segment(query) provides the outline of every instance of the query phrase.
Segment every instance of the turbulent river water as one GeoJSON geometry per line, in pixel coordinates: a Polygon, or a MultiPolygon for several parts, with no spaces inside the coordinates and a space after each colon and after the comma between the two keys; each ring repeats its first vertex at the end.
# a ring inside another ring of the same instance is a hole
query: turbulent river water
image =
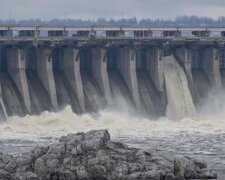
{"type": "Polygon", "coordinates": [[[0,125],[0,151],[13,154],[25,152],[37,145],[44,145],[50,142],[56,141],[59,136],[69,133],[73,133],[82,131],[86,131],[94,129],[108,129],[113,139],[122,141],[132,146],[144,148],[151,148],[160,151],[171,152],[169,153],[176,154],[187,155],[202,159],[208,162],[213,169],[219,171],[220,175],[225,175],[225,125],[224,123],[225,113],[220,113],[216,112],[211,114],[197,115],[193,117],[187,117],[178,121],[174,121],[166,118],[161,118],[156,120],[150,119],[146,119],[139,117],[130,116],[129,113],[110,110],[101,111],[98,115],[85,114],[81,116],[74,114],[69,106],[60,112],[54,113],[45,112],[39,116],[27,116],[23,118],[17,117],[10,118],[7,122],[0,125]]]}
{"type": "Polygon", "coordinates": [[[73,112],[70,106],[67,106],[62,110],[58,112],[44,112],[38,116],[32,116],[28,115],[24,117],[19,117],[15,116],[11,117],[5,122],[0,125],[0,152],[15,154],[19,154],[28,151],[38,145],[45,145],[52,142],[57,141],[58,137],[66,134],[97,129],[108,129],[112,139],[122,141],[133,147],[150,148],[159,151],[164,151],[176,155],[186,155],[205,160],[213,170],[218,171],[220,180],[225,179],[225,93],[216,91],[209,94],[205,101],[204,105],[196,112],[189,92],[187,86],[185,75],[180,69],[179,64],[173,65],[171,70],[171,64],[168,64],[168,68],[165,73],[167,75],[166,82],[170,81],[172,84],[171,86],[167,85],[168,99],[169,112],[167,117],[162,117],[157,119],[147,118],[131,112],[132,110],[121,97],[119,100],[117,108],[107,108],[94,114],[88,114],[78,115],[73,112]]]}

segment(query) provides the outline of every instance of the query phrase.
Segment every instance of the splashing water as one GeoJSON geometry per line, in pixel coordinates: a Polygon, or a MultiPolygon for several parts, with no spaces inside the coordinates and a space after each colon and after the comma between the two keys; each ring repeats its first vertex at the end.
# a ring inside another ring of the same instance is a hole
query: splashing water
{"type": "Polygon", "coordinates": [[[86,131],[94,129],[108,129],[112,137],[112,139],[124,142],[131,146],[146,148],[151,148],[160,151],[166,151],[172,154],[179,154],[192,156],[196,158],[203,158],[212,164],[210,164],[216,170],[223,171],[225,164],[225,129],[224,116],[220,115],[204,116],[198,115],[191,118],[187,117],[177,121],[171,120],[167,118],[162,118],[155,120],[145,119],[141,117],[131,115],[128,111],[120,111],[109,109],[101,111],[97,114],[88,114],[78,115],[73,113],[71,107],[67,106],[61,111],[56,113],[50,112],[45,112],[38,116],[14,117],[10,117],[8,121],[0,125],[0,151],[14,154],[17,153],[25,152],[37,145],[45,145],[56,140],[60,136],[70,133],[74,133],[82,131],[86,131]]]}
{"type": "Polygon", "coordinates": [[[116,108],[109,108],[101,111],[96,114],[88,114],[78,115],[73,112],[70,106],[66,106],[61,112],[44,112],[38,116],[32,116],[28,115],[24,117],[9,117],[8,121],[0,124],[0,151],[13,154],[27,151],[37,145],[44,145],[56,140],[59,137],[66,134],[97,129],[108,129],[113,139],[122,141],[131,146],[146,148],[151,148],[160,151],[166,151],[172,154],[179,154],[192,156],[196,158],[204,159],[209,162],[209,165],[214,166],[214,169],[219,171],[225,175],[224,169],[225,165],[225,125],[224,121],[225,117],[225,93],[212,92],[206,100],[204,105],[198,114],[196,114],[187,84],[187,80],[183,71],[173,58],[165,62],[166,69],[165,74],[167,90],[169,93],[168,97],[170,110],[174,113],[168,118],[164,117],[157,119],[147,119],[131,113],[132,110],[122,97],[116,98],[117,103],[116,108]],[[174,122],[174,117],[180,120],[174,122]]]}
{"type": "Polygon", "coordinates": [[[210,117],[198,116],[194,118],[189,118],[187,117],[182,119],[178,122],[165,118],[161,118],[157,120],[152,120],[132,115],[131,115],[129,111],[123,111],[108,109],[101,111],[97,114],[88,114],[78,115],[73,112],[70,106],[66,106],[62,111],[56,113],[52,112],[45,112],[38,116],[32,116],[28,115],[24,117],[10,117],[7,122],[0,124],[0,135],[1,139],[21,139],[37,141],[41,139],[53,139],[68,133],[73,133],[95,129],[108,129],[115,139],[121,136],[125,136],[133,138],[138,138],[146,136],[157,135],[155,134],[161,135],[185,133],[199,133],[203,134],[216,133],[225,133],[225,126],[222,125],[224,120],[219,114],[215,120],[215,116],[210,117]]]}
{"type": "Polygon", "coordinates": [[[164,69],[165,79],[166,89],[168,101],[167,116],[178,120],[188,116],[192,116],[196,114],[195,109],[195,107],[193,103],[192,97],[189,90],[186,76],[183,70],[177,62],[173,56],[166,56],[164,60],[164,69]]]}

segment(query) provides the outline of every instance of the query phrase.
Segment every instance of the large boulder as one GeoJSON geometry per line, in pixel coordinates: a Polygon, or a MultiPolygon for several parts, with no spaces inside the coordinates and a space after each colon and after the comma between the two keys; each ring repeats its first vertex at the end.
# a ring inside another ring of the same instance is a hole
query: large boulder
{"type": "Polygon", "coordinates": [[[28,153],[16,157],[4,154],[0,154],[0,179],[8,180],[12,179],[25,180],[78,180],[82,179],[86,180],[91,179],[128,180],[145,179],[160,180],[193,179],[211,179],[217,177],[216,173],[208,170],[207,169],[206,163],[187,157],[172,156],[169,154],[163,153],[165,154],[149,150],[145,150],[134,148],[130,148],[126,145],[120,142],[115,142],[110,140],[110,135],[107,130],[95,130],[85,133],[69,134],[60,138],[59,142],[46,147],[38,147],[28,153]]]}

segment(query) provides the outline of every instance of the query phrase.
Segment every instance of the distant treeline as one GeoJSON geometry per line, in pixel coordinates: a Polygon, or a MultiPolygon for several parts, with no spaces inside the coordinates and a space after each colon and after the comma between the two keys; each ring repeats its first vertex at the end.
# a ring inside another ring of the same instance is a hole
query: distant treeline
{"type": "Polygon", "coordinates": [[[59,19],[55,19],[49,20],[47,21],[38,19],[20,20],[17,21],[13,19],[3,20],[0,19],[0,23],[1,25],[5,24],[9,25],[13,25],[17,24],[22,25],[49,25],[70,26],[93,26],[97,25],[114,26],[170,26],[174,27],[183,26],[199,26],[203,27],[212,26],[225,26],[225,17],[219,17],[218,19],[214,19],[209,17],[200,17],[196,16],[192,15],[194,16],[181,16],[176,18],[172,20],[170,19],[142,19],[138,20],[137,18],[133,17],[134,18],[117,19],[117,20],[112,18],[108,20],[104,18],[98,18],[100,19],[94,21],[92,20],[73,19],[71,18],[59,19]]]}

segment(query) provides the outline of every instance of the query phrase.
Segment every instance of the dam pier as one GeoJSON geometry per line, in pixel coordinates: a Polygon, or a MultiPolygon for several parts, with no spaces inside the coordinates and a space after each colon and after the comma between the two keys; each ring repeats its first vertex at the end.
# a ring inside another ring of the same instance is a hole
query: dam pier
{"type": "Polygon", "coordinates": [[[139,112],[154,117],[164,116],[166,113],[167,99],[167,93],[165,85],[164,62],[165,57],[171,56],[179,63],[186,75],[192,98],[196,107],[200,106],[206,97],[209,91],[213,89],[222,89],[225,85],[225,40],[224,36],[225,28],[140,28],[118,27],[50,27],[20,26],[16,27],[8,26],[0,26],[0,96],[2,101],[0,110],[3,120],[5,115],[10,116],[16,115],[21,116],[28,114],[39,114],[44,111],[57,111],[70,104],[74,112],[79,114],[87,112],[95,112],[109,106],[113,106],[116,96],[124,98],[126,102],[139,112]],[[216,37],[212,36],[213,32],[219,32],[220,36],[216,37]]]}

